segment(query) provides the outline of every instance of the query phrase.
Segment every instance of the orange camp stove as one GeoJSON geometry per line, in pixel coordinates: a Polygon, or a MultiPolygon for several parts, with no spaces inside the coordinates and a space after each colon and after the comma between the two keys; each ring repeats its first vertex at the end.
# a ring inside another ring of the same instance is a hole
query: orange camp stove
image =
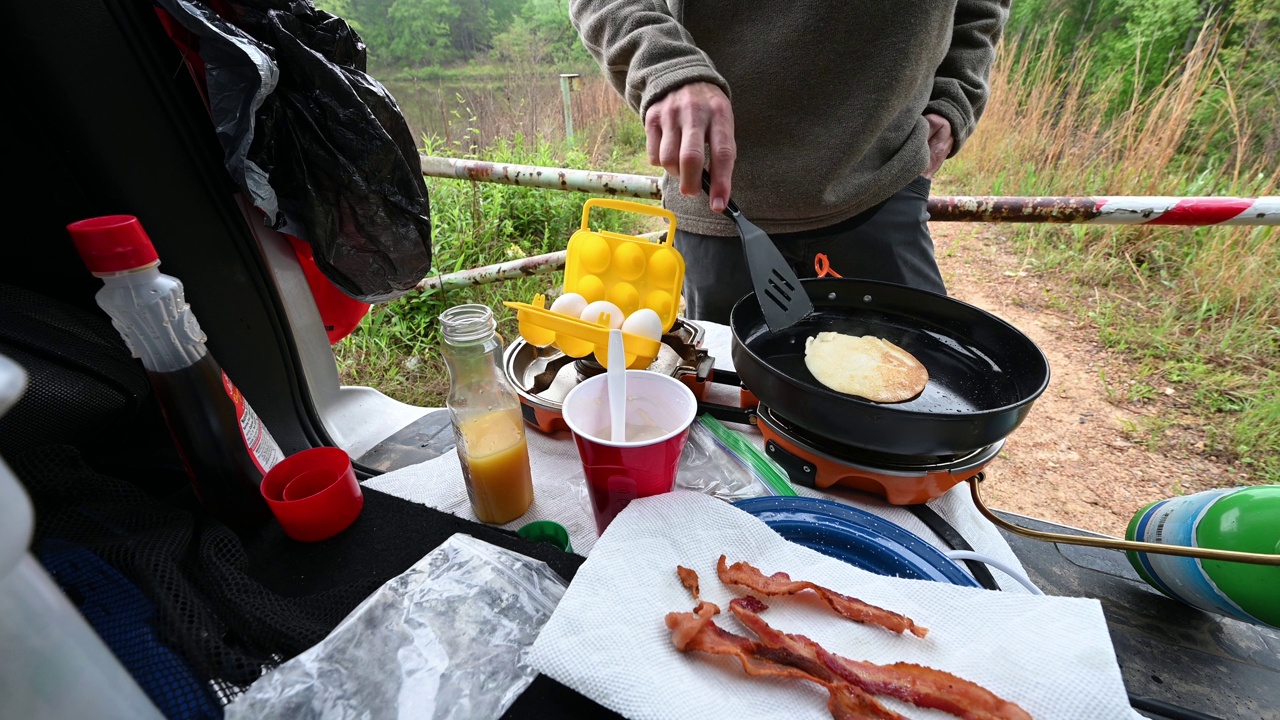
{"type": "Polygon", "coordinates": [[[978,475],[1003,447],[1004,440],[961,456],[902,456],[882,454],[843,444],[805,432],[761,404],[755,411],[756,423],[764,438],[766,454],[785,470],[793,483],[819,489],[839,485],[875,494],[896,505],[915,505],[942,496],[952,487],[978,475]]]}

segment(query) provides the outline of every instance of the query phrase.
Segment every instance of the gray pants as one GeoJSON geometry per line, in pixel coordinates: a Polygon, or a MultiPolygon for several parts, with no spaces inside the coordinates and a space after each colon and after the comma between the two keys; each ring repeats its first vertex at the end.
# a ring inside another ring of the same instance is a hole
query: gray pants
{"type": "MultiPolygon", "coordinates": [[[[879,206],[833,226],[811,231],[770,236],[799,278],[815,278],[815,255],[826,254],[832,270],[844,277],[885,281],[944,294],[946,290],[935,259],[933,245],[928,229],[927,203],[931,181],[920,176],[879,206]]],[[[738,237],[713,237],[676,230],[676,247],[685,259],[686,273],[682,292],[687,306],[684,316],[690,319],[728,324],[731,309],[736,302],[754,291],[738,237]]]]}

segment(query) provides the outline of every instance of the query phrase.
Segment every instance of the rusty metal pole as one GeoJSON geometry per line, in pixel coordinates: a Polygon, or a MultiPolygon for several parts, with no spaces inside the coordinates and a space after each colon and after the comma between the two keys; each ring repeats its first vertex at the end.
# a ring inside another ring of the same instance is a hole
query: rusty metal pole
{"type": "Polygon", "coordinates": [[[566,250],[523,258],[502,263],[470,269],[439,276],[429,276],[418,283],[414,290],[429,294],[441,290],[449,290],[465,287],[482,285],[529,276],[554,272],[564,268],[566,261],[566,250]]]}
{"type": "MultiPolygon", "coordinates": [[[[1138,224],[1192,226],[1227,225],[1280,226],[1280,196],[1267,196],[1252,198],[1214,197],[1139,196],[994,197],[980,196],[934,196],[928,200],[928,210],[933,222],[1070,223],[1101,225],[1133,225],[1138,224]]],[[[420,160],[423,175],[430,176],[648,199],[661,199],[661,177],[597,172],[571,169],[492,163],[482,161],[424,156],[420,160]]]]}
{"type": "Polygon", "coordinates": [[[572,191],[593,194],[644,199],[661,199],[660,178],[649,176],[500,163],[430,156],[420,156],[421,171],[425,176],[505,184],[546,189],[572,191]]]}
{"type": "MultiPolygon", "coordinates": [[[[932,222],[1068,223],[1098,225],[1148,225],[1202,226],[1217,225],[1280,226],[1280,197],[1266,196],[1257,198],[1144,196],[1022,197],[934,196],[927,203],[932,222]]],[[[661,177],[498,163],[422,155],[419,162],[425,176],[645,199],[661,199],[661,177]]],[[[531,257],[424,279],[416,288],[424,292],[481,284],[563,270],[564,252],[531,257]]]]}
{"type": "Polygon", "coordinates": [[[953,196],[930,198],[928,208],[932,221],[944,222],[1063,223],[1102,225],[1148,225],[1193,226],[1228,225],[1269,226],[1280,225],[1280,197],[1268,196],[1254,198],[1212,197],[1137,196],[1061,197],[978,197],[953,196]]]}

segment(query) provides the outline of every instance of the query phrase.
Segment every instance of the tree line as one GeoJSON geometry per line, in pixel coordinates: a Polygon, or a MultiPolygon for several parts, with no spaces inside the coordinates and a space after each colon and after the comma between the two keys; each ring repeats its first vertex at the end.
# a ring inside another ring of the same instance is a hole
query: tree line
{"type": "MultiPolygon", "coordinates": [[[[1248,142],[1255,151],[1280,154],[1280,25],[1280,0],[1013,0],[1005,45],[1034,59],[1056,45],[1054,56],[1072,58],[1073,65],[1063,71],[1083,74],[1084,87],[1100,88],[1109,83],[1121,83],[1125,90],[1117,95],[1137,96],[1154,87],[1178,68],[1204,30],[1214,32],[1223,99],[1206,113],[1231,112],[1250,127],[1248,142]]],[[[480,62],[554,64],[590,64],[590,59],[569,22],[567,0],[314,0],[316,6],[346,20],[365,39],[371,66],[380,70],[455,66],[480,62]]],[[[1222,124],[1206,116],[1203,125],[1217,127],[1222,124]]]]}
{"type": "MultiPolygon", "coordinates": [[[[1219,83],[1210,91],[1218,96],[1217,102],[1206,105],[1204,113],[1233,115],[1232,126],[1247,128],[1252,151],[1280,160],[1280,33],[1280,0],[1014,0],[1005,38],[1022,53],[1043,54],[1049,43],[1056,44],[1059,57],[1073,57],[1076,64],[1071,70],[1085,75],[1085,87],[1100,87],[1105,83],[1121,83],[1125,90],[1120,96],[1135,97],[1154,87],[1178,69],[1204,32],[1212,33],[1216,46],[1215,60],[1219,83]]],[[[1218,126],[1212,117],[1202,116],[1191,125],[1218,126]]],[[[1230,138],[1220,137],[1206,139],[1207,151],[1212,153],[1215,145],[1230,138]]]]}
{"type": "Polygon", "coordinates": [[[371,65],[379,67],[418,68],[433,66],[441,67],[489,59],[501,62],[525,60],[550,63],[589,60],[568,18],[567,0],[315,0],[315,6],[345,20],[359,33],[366,44],[371,65]]]}

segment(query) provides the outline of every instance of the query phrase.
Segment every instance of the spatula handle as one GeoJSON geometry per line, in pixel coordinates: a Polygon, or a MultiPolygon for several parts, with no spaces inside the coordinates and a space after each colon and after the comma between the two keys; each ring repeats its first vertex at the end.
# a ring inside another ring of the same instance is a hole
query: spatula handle
{"type": "MultiPolygon", "coordinates": [[[[733,219],[741,214],[738,208],[731,198],[727,202],[725,210],[722,213],[733,219]]],[[[711,188],[711,179],[708,171],[704,168],[702,175],[702,185],[705,192],[710,196],[711,188]]]]}

